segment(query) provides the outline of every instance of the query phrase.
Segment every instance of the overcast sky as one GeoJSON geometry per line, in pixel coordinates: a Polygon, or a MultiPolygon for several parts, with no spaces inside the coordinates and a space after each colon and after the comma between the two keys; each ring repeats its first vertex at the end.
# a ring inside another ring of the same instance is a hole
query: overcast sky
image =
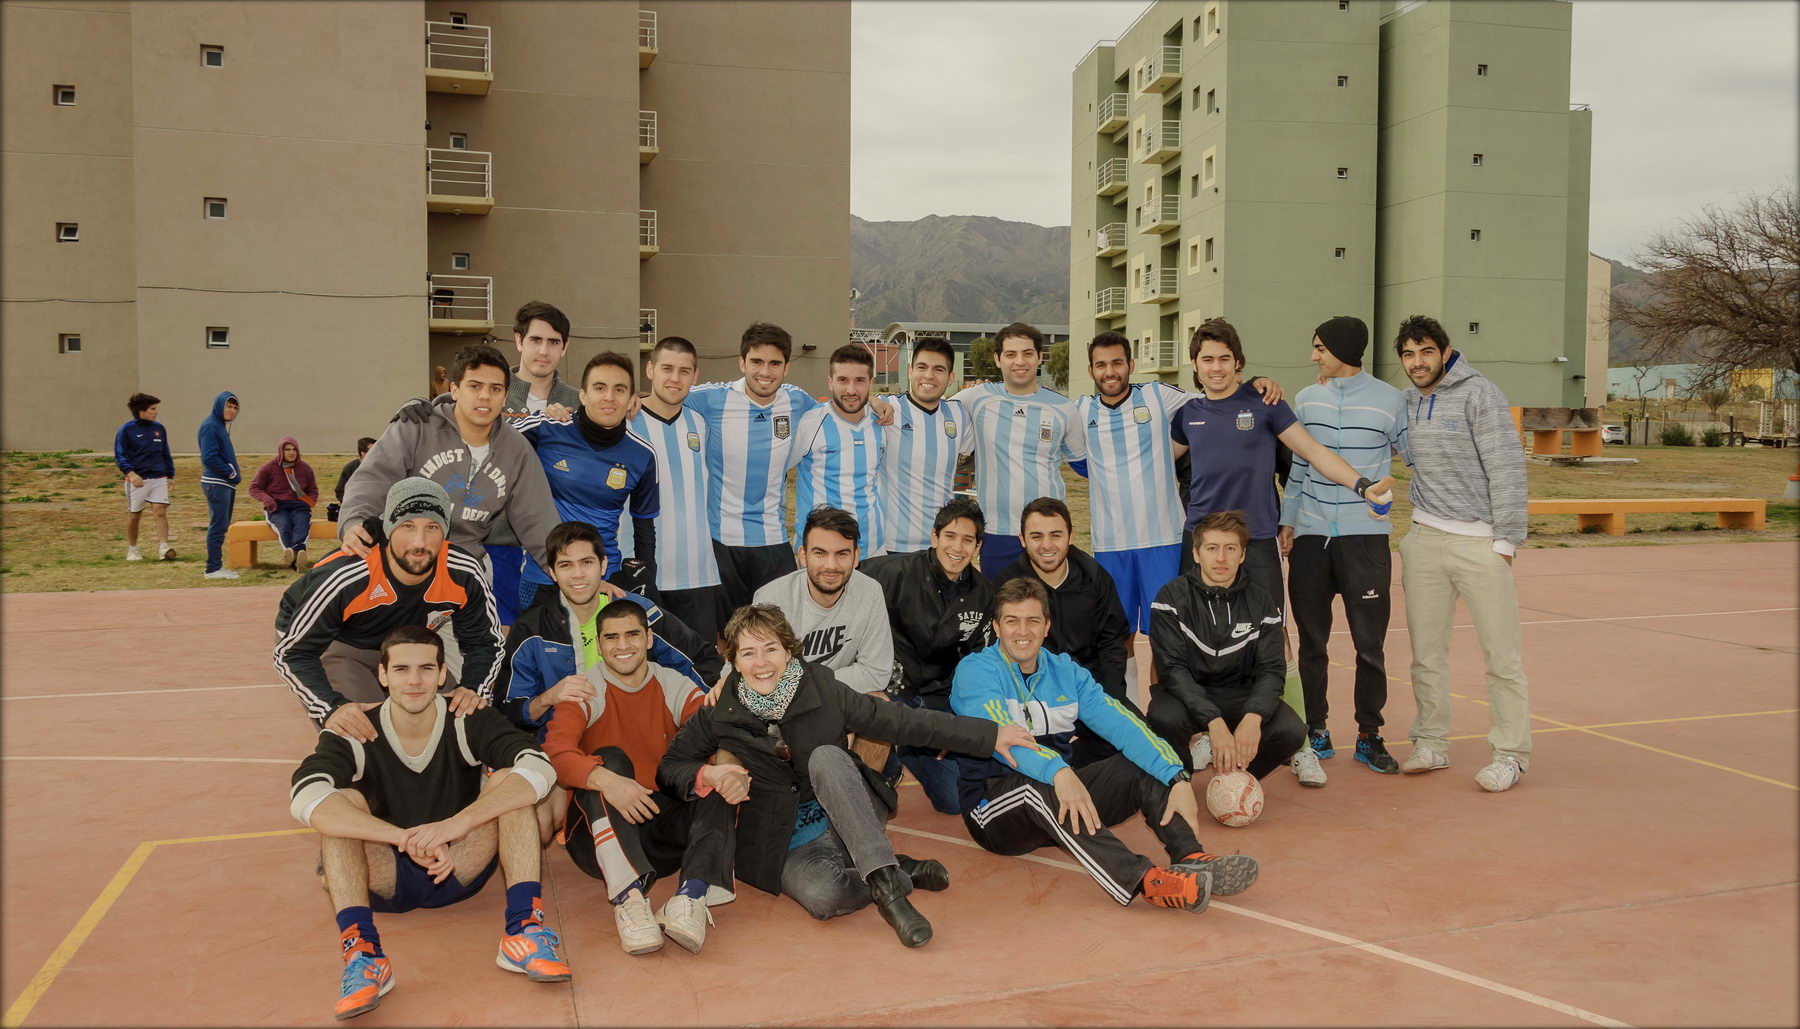
{"type": "MultiPolygon", "coordinates": [[[[1097,40],[1116,38],[1147,5],[1136,0],[982,0],[853,0],[852,213],[870,220],[909,220],[929,214],[982,214],[1046,225],[1068,224],[1071,71],[1097,40]]],[[[1709,203],[1727,205],[1745,191],[1762,191],[1795,177],[1800,4],[1785,0],[1575,0],[1571,102],[1592,104],[1594,121],[1590,250],[1624,259],[1650,235],[1709,203]]]]}

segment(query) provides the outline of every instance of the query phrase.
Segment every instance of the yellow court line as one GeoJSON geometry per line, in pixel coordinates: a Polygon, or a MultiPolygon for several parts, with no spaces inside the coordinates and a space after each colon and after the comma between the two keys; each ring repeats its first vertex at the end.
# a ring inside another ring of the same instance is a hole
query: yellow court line
{"type": "Polygon", "coordinates": [[[314,833],[311,828],[303,828],[146,841],[138,844],[109,882],[0,1019],[0,1028],[9,1029],[20,1026],[133,879],[153,851],[162,845],[223,841],[314,833]]]}
{"type": "MultiPolygon", "coordinates": [[[[1593,724],[1584,726],[1559,726],[1532,730],[1532,734],[1565,732],[1606,728],[1667,724],[1706,720],[1790,714],[1800,713],[1799,708],[1762,711],[1699,715],[1593,724]]],[[[1486,738],[1486,734],[1467,734],[1448,737],[1449,741],[1486,738]]]]}

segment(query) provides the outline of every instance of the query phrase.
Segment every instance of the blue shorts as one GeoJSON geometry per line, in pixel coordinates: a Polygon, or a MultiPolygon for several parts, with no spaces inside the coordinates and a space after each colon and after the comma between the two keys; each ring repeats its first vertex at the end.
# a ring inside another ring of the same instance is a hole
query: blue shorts
{"type": "Polygon", "coordinates": [[[485,550],[492,567],[490,591],[496,606],[497,616],[502,626],[510,626],[515,622],[520,611],[519,605],[521,566],[524,559],[522,549],[519,545],[487,544],[485,550]]]}
{"type": "Polygon", "coordinates": [[[1020,558],[1023,553],[1021,537],[1017,535],[986,533],[983,538],[980,548],[980,559],[979,566],[982,574],[992,580],[1002,571],[1020,558]]]}
{"type": "Polygon", "coordinates": [[[429,874],[423,867],[396,848],[390,847],[395,863],[395,890],[392,898],[382,898],[371,893],[369,899],[372,912],[397,913],[416,909],[445,907],[468,898],[481,890],[498,866],[498,855],[466,885],[453,874],[441,883],[433,883],[429,874]]]}
{"type": "Polygon", "coordinates": [[[1133,631],[1149,633],[1151,605],[1161,588],[1180,574],[1181,544],[1171,544],[1163,546],[1095,553],[1094,558],[1111,576],[1118,591],[1128,624],[1133,631]]]}

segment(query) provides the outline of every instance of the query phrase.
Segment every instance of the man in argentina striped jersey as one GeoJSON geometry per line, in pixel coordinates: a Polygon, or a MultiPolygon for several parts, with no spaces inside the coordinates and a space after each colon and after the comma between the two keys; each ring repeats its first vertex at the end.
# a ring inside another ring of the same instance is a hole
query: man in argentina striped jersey
{"type": "Polygon", "coordinates": [[[874,361],[869,349],[857,344],[845,344],[830,356],[828,387],[831,403],[814,408],[799,419],[795,445],[790,449],[789,462],[797,468],[794,536],[803,543],[801,528],[813,508],[822,506],[847,510],[854,514],[861,532],[860,559],[866,559],[886,553],[878,472],[883,456],[885,429],[876,423],[868,408],[874,361]]]}
{"type": "Polygon", "coordinates": [[[930,337],[915,341],[912,360],[908,367],[909,387],[906,394],[880,397],[894,408],[894,426],[883,434],[884,450],[877,474],[887,548],[890,553],[908,553],[931,548],[933,520],[952,496],[958,459],[973,452],[975,438],[967,409],[957,400],[944,398],[954,367],[954,351],[945,339],[930,337]]]}
{"type": "Polygon", "coordinates": [[[1023,550],[1017,530],[1025,503],[1040,496],[1064,499],[1067,490],[1059,468],[1065,461],[1080,462],[1087,457],[1085,434],[1081,432],[1073,402],[1065,395],[1038,385],[1037,375],[1047,349],[1041,331],[1016,321],[997,332],[993,351],[1004,381],[979,384],[960,391],[954,399],[967,408],[973,421],[976,484],[982,507],[992,526],[1008,530],[1010,534],[988,533],[982,543],[981,568],[994,573],[1018,559],[1023,550]]]}

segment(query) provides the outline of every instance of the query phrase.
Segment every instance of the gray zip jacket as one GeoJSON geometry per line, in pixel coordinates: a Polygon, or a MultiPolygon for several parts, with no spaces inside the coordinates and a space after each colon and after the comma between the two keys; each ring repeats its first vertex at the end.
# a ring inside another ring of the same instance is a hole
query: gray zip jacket
{"type": "Polygon", "coordinates": [[[1527,487],[1525,455],[1504,394],[1456,351],[1434,391],[1427,397],[1411,385],[1406,390],[1408,447],[1413,467],[1409,496],[1414,507],[1443,519],[1485,522],[1493,527],[1494,536],[1517,546],[1524,542],[1527,529],[1527,487]]]}
{"type": "Polygon", "coordinates": [[[479,557],[485,556],[484,544],[495,517],[504,511],[524,547],[542,568],[548,566],[544,551],[545,537],[560,520],[541,464],[532,446],[503,419],[496,419],[489,440],[490,452],[486,461],[477,469],[469,446],[462,439],[453,417],[453,402],[446,396],[434,401],[432,419],[421,424],[398,420],[389,424],[349,482],[340,511],[340,536],[365,518],[379,516],[392,483],[415,474],[443,484],[451,501],[449,541],[479,557]]]}

